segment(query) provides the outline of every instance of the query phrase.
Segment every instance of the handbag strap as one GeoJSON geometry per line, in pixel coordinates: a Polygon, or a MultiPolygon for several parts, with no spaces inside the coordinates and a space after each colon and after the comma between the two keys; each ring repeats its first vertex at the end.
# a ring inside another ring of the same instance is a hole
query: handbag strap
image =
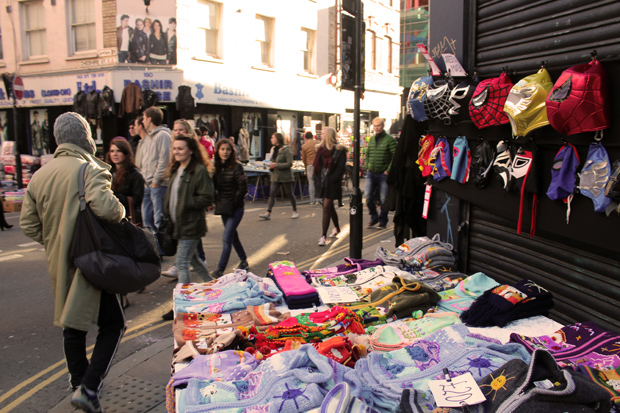
{"type": "Polygon", "coordinates": [[[130,222],[135,225],[136,224],[135,217],[135,209],[133,199],[131,196],[126,196],[129,209],[130,221],[130,222]]]}
{"type": "Polygon", "coordinates": [[[88,164],[87,162],[83,163],[80,169],[78,177],[78,190],[80,202],[80,211],[84,211],[86,207],[85,194],[85,170],[88,164]]]}

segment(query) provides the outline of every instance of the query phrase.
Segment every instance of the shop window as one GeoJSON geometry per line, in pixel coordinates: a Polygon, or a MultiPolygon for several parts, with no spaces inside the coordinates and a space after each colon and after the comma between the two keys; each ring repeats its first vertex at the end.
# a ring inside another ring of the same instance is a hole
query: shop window
{"type": "Polygon", "coordinates": [[[46,42],[45,15],[44,10],[43,1],[30,1],[21,4],[24,23],[25,50],[24,51],[25,58],[28,59],[37,56],[43,56],[47,55],[46,42]]]}
{"type": "Polygon", "coordinates": [[[260,59],[260,63],[264,66],[273,67],[273,45],[274,23],[274,19],[256,14],[256,37],[260,59]]]}
{"type": "Polygon", "coordinates": [[[94,0],[71,0],[69,4],[70,8],[72,52],[75,53],[96,49],[95,21],[94,0]]]}
{"type": "Polygon", "coordinates": [[[302,50],[301,48],[303,63],[303,72],[311,74],[315,74],[315,45],[316,31],[314,30],[302,28],[301,30],[302,34],[302,50]]]}
{"type": "Polygon", "coordinates": [[[204,52],[207,56],[218,59],[222,58],[221,54],[220,39],[220,24],[221,20],[222,4],[216,2],[205,0],[200,0],[199,5],[202,9],[197,11],[195,15],[197,18],[197,27],[202,32],[199,38],[199,45],[201,52],[204,52]],[[204,44],[200,44],[203,40],[204,40],[204,44]]]}

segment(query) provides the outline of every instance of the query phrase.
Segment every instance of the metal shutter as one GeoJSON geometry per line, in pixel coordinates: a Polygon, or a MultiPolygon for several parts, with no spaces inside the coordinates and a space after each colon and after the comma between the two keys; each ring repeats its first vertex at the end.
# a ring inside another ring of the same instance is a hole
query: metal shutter
{"type": "Polygon", "coordinates": [[[560,243],[547,240],[540,237],[532,238],[516,234],[513,222],[498,217],[476,207],[472,207],[470,211],[469,241],[467,259],[467,274],[482,272],[502,284],[513,284],[523,278],[530,279],[553,293],[555,306],[550,316],[562,324],[571,324],[576,322],[593,321],[602,327],[615,331],[620,331],[620,269],[618,261],[560,243]]]}
{"type": "Polygon", "coordinates": [[[518,73],[531,72],[533,68],[540,67],[542,61],[546,60],[548,69],[559,68],[563,69],[589,60],[590,52],[596,49],[600,60],[617,60],[620,56],[620,3],[616,0],[537,0],[479,0],[473,2],[475,45],[475,58],[469,61],[474,61],[482,77],[494,76],[500,73],[503,67],[508,67],[518,73]]]}

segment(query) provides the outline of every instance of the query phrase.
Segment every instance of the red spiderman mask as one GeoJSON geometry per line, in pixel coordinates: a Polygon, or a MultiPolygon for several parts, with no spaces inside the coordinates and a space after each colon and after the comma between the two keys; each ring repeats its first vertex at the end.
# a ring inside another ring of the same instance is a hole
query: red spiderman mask
{"type": "Polygon", "coordinates": [[[552,127],[561,133],[568,135],[584,132],[596,131],[608,128],[610,124],[610,114],[609,83],[607,73],[602,64],[598,60],[594,60],[589,63],[574,66],[564,71],[556,82],[546,101],[547,116],[552,127]]]}
{"type": "Polygon", "coordinates": [[[499,77],[484,80],[479,83],[475,90],[472,98],[469,104],[469,112],[471,119],[478,129],[509,123],[509,119],[504,112],[504,105],[511,89],[514,85],[506,73],[502,73],[499,77]]]}

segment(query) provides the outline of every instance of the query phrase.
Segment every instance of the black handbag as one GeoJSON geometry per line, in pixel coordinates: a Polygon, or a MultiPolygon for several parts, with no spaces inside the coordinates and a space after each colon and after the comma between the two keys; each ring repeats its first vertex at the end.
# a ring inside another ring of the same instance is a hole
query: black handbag
{"type": "Polygon", "coordinates": [[[88,281],[96,287],[111,293],[126,293],[139,291],[159,278],[161,271],[161,262],[154,235],[148,230],[135,226],[125,219],[118,223],[106,221],[98,217],[91,209],[85,199],[85,186],[84,179],[87,162],[80,169],[78,181],[80,207],[71,248],[71,257],[76,267],[80,269],[88,281]]]}
{"type": "Polygon", "coordinates": [[[161,224],[157,233],[157,239],[162,252],[164,256],[173,256],[176,254],[178,241],[173,237],[173,223],[168,219],[164,219],[161,224]]]}

